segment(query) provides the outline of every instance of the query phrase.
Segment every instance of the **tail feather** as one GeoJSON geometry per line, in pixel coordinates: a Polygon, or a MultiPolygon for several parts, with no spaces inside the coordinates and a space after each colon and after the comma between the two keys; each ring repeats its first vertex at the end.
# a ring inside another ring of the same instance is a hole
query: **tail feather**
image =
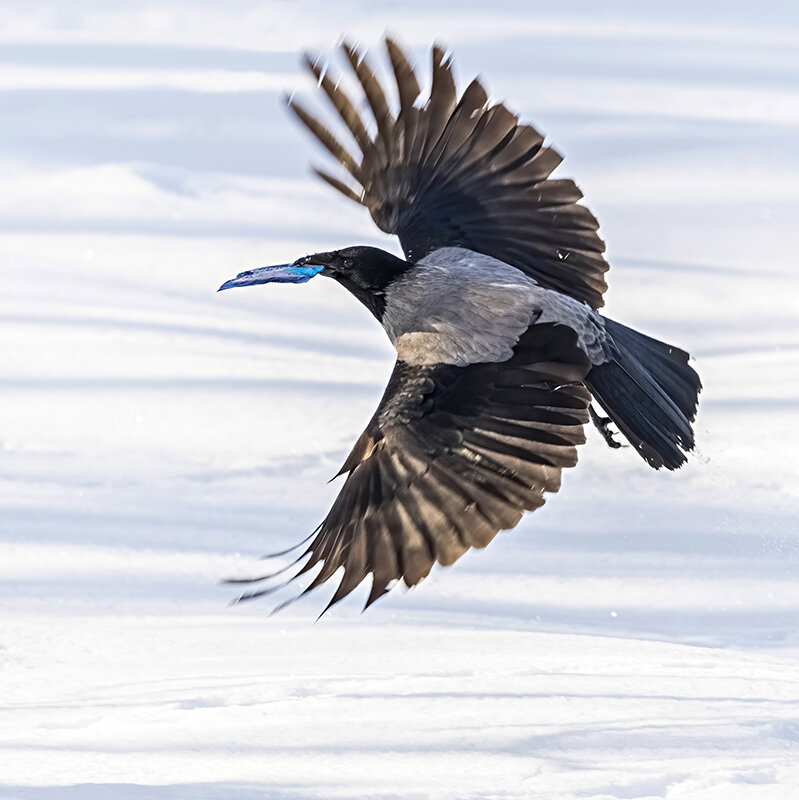
{"type": "Polygon", "coordinates": [[[614,345],[613,359],[592,368],[585,381],[589,389],[622,433],[636,448],[644,459],[655,468],[677,469],[686,462],[685,453],[694,448],[694,435],[691,424],[695,418],[701,384],[698,374],[688,365],[689,353],[647,336],[604,317],[605,327],[614,345]]]}

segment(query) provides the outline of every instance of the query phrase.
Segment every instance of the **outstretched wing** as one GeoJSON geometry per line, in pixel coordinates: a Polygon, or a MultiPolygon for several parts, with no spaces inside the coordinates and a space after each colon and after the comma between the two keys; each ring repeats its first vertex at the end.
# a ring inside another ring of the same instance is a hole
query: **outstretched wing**
{"type": "Polygon", "coordinates": [[[268,583],[252,587],[241,600],[269,594],[322,565],[299,597],[324,583],[343,567],[344,573],[327,609],[352,591],[371,573],[373,581],[367,607],[384,593],[399,578],[412,587],[428,574],[434,562],[448,566],[471,547],[484,548],[500,530],[515,527],[525,510],[532,510],[544,504],[544,492],[558,491],[562,469],[577,464],[576,445],[583,442],[591,394],[581,385],[590,365],[572,329],[551,323],[532,326],[521,338],[509,361],[459,367],[448,365],[414,366],[398,361],[378,409],[341,470],[350,474],[314,539],[294,564],[305,561],[287,581],[272,587],[266,576],[236,583],[268,583]]]}
{"type": "Polygon", "coordinates": [[[601,306],[608,266],[603,256],[604,244],[597,232],[598,222],[588,209],[577,203],[583,195],[571,180],[549,178],[562,159],[556,151],[543,145],[544,138],[532,125],[522,124],[504,104],[490,105],[483,85],[475,78],[458,99],[450,60],[438,45],[432,48],[432,85],[429,100],[417,107],[420,85],[403,51],[388,37],[385,42],[398,89],[399,113],[394,117],[385,91],[360,52],[347,43],[341,48],[362,89],[374,120],[370,125],[341,87],[318,62],[306,57],[306,64],[351,134],[359,153],[354,156],[321,121],[293,98],[288,106],[347,171],[343,180],[317,169],[318,175],[351,199],[367,207],[377,225],[385,232],[398,235],[407,259],[415,262],[438,247],[459,246],[489,255],[522,270],[543,286],[569,295],[597,308],[601,306]]]}

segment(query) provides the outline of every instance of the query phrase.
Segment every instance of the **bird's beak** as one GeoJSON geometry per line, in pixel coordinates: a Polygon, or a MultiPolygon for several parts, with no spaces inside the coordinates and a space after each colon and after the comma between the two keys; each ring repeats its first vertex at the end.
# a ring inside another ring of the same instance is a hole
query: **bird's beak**
{"type": "Polygon", "coordinates": [[[225,282],[218,291],[224,290],[236,287],[248,286],[272,282],[285,283],[304,283],[322,271],[323,267],[319,265],[299,265],[295,263],[281,265],[262,267],[240,273],[234,278],[225,282]]]}

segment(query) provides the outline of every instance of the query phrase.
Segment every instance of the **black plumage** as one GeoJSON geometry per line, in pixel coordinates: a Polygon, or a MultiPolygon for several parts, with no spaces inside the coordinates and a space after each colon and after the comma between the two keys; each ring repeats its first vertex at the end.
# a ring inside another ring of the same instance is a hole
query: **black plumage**
{"type": "Polygon", "coordinates": [[[562,159],[533,127],[523,123],[502,104],[492,106],[477,79],[458,97],[450,61],[439,46],[432,49],[432,85],[429,98],[420,104],[420,85],[409,62],[395,41],[385,40],[400,107],[395,115],[385,90],[363,56],[349,43],[341,47],[371,113],[371,122],[316,59],[305,58],[306,65],[337,112],[358,152],[353,154],[325,124],[293,98],[288,105],[344,170],[340,178],[318,169],[317,174],[345,196],[367,207],[381,230],[399,235],[405,260],[366,246],[304,256],[291,265],[247,271],[221,288],[273,281],[303,282],[318,273],[338,280],[380,320],[396,348],[399,357],[379,407],[340,469],[346,480],[330,511],[294,563],[270,575],[234,581],[252,585],[240,599],[269,595],[304,575],[311,577],[300,597],[343,571],[328,608],[372,575],[368,607],[399,579],[412,587],[428,574],[434,563],[450,565],[470,547],[485,547],[500,530],[514,527],[525,513],[544,504],[544,493],[558,491],[562,469],[575,465],[589,417],[592,394],[643,458],[653,467],[678,468],[694,445],[692,425],[701,385],[684,352],[599,315],[607,267],[595,217],[577,201],[583,196],[572,181],[549,177],[562,159]],[[296,571],[280,584],[271,581],[294,566],[296,571]]]}
{"type": "Polygon", "coordinates": [[[649,337],[605,317],[604,324],[612,340],[612,359],[591,368],[585,383],[596,399],[607,411],[625,436],[651,466],[677,469],[685,462],[685,452],[694,449],[694,436],[691,423],[694,419],[701,385],[698,375],[688,364],[689,354],[685,351],[649,337]]]}

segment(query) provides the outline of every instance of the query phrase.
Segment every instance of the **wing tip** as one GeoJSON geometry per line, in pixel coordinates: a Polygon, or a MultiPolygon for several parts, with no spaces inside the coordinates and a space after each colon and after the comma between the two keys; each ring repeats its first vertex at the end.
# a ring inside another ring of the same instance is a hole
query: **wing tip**
{"type": "Polygon", "coordinates": [[[300,58],[300,64],[318,80],[320,80],[324,72],[325,62],[320,54],[309,51],[303,51],[300,58]]]}

